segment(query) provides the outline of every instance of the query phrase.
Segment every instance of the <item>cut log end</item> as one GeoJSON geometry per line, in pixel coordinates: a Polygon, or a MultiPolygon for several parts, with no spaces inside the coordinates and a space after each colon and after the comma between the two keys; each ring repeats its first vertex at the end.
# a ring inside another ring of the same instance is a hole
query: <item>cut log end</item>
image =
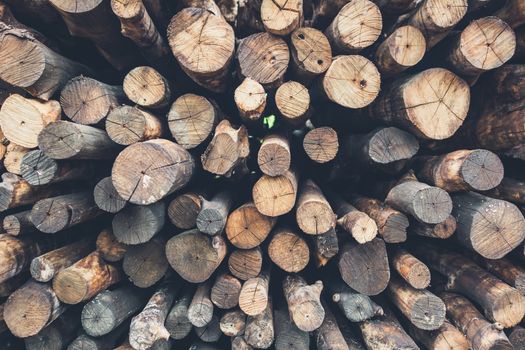
{"type": "Polygon", "coordinates": [[[392,75],[400,73],[409,68],[419,63],[425,54],[426,50],[426,43],[425,38],[420,30],[413,26],[408,25],[399,27],[392,32],[378,48],[376,52],[376,59],[379,71],[387,75],[392,75]]]}
{"type": "Polygon", "coordinates": [[[334,159],[338,153],[339,147],[339,142],[337,134],[333,128],[327,127],[319,127],[321,128],[316,128],[308,132],[303,139],[303,147],[309,158],[318,163],[325,163],[334,159]]]}
{"type": "Polygon", "coordinates": [[[497,155],[487,150],[481,149],[477,149],[468,154],[461,167],[460,172],[465,182],[473,189],[479,191],[484,191],[489,190],[497,186],[503,180],[504,171],[503,164],[497,155]]]}
{"type": "Polygon", "coordinates": [[[267,95],[262,85],[250,77],[244,79],[242,83],[235,89],[234,98],[237,108],[241,117],[248,121],[254,121],[259,119],[265,109],[267,95]]]}
{"type": "Polygon", "coordinates": [[[153,68],[145,66],[133,68],[124,78],[123,87],[126,95],[130,100],[139,105],[148,108],[161,108],[166,106],[170,102],[171,93],[168,81],[158,72],[153,68]]]}
{"type": "Polygon", "coordinates": [[[276,1],[270,0],[262,0],[261,4],[260,13],[263,25],[267,32],[277,35],[285,36],[289,34],[301,25],[303,18],[303,4],[302,0],[293,0],[289,1],[281,0],[276,1]]]}

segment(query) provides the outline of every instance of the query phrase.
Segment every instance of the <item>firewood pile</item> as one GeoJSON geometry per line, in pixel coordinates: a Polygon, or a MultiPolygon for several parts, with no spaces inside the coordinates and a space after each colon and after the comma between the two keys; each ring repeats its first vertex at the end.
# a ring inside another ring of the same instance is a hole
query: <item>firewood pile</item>
{"type": "Polygon", "coordinates": [[[525,11],[525,0],[0,0],[0,228],[0,350],[168,350],[270,349],[283,350],[484,350],[525,349],[525,11]]]}

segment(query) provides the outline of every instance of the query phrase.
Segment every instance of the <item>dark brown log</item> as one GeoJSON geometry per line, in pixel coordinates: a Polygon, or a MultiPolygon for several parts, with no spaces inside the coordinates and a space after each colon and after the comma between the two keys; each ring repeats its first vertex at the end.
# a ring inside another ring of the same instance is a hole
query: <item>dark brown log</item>
{"type": "Polygon", "coordinates": [[[220,328],[219,322],[219,318],[215,315],[213,315],[211,321],[203,327],[195,327],[195,334],[203,341],[209,343],[213,343],[218,341],[222,335],[220,328]]]}
{"type": "Polygon", "coordinates": [[[170,335],[164,324],[173,303],[177,289],[174,284],[168,284],[159,288],[151,297],[142,311],[132,319],[130,327],[129,341],[134,350],[145,350],[151,347],[156,341],[169,339],[170,335]]]}
{"type": "MultiPolygon", "coordinates": [[[[334,58],[330,66],[321,80],[320,84],[323,93],[330,101],[347,108],[356,109],[365,107],[372,103],[377,97],[379,93],[381,80],[380,75],[376,67],[371,61],[364,57],[359,55],[342,55],[334,58]]],[[[373,5],[369,0],[360,0],[359,3],[367,2],[373,5]]]]}
{"type": "Polygon", "coordinates": [[[31,238],[16,238],[10,235],[4,234],[0,234],[0,283],[4,282],[17,275],[28,268],[33,258],[53,248],[53,244],[50,244],[45,241],[37,241],[31,238]]]}
{"type": "Polygon", "coordinates": [[[38,146],[38,135],[47,124],[60,120],[61,116],[61,108],[59,103],[53,100],[47,101],[40,101],[36,99],[26,98],[18,94],[12,94],[2,103],[0,111],[0,126],[5,137],[10,141],[20,146],[27,148],[34,148],[38,146]]]}
{"type": "MultiPolygon", "coordinates": [[[[128,72],[124,78],[123,87],[125,93],[129,100],[143,107],[156,109],[165,107],[170,103],[171,97],[171,92],[170,85],[167,79],[156,70],[154,68],[146,66],[139,66],[128,72]]],[[[136,0],[128,0],[132,2],[136,0]]]]}
{"type": "Polygon", "coordinates": [[[334,228],[336,223],[336,217],[330,205],[324,196],[320,188],[311,180],[306,180],[301,186],[296,208],[296,218],[298,226],[304,233],[312,235],[323,234],[334,228]]]}
{"type": "Polygon", "coordinates": [[[505,258],[495,260],[483,259],[479,259],[481,262],[481,266],[489,272],[493,274],[500,279],[518,290],[525,295],[525,268],[515,263],[510,260],[505,258]]]}
{"type": "MultiPolygon", "coordinates": [[[[386,76],[391,76],[399,74],[407,69],[412,67],[421,61],[426,51],[426,40],[419,28],[409,25],[397,27],[377,48],[375,54],[375,61],[380,72],[386,76]]],[[[388,3],[392,2],[387,0],[388,3]]]]}
{"type": "Polygon", "coordinates": [[[304,279],[297,275],[287,275],[283,281],[283,290],[287,303],[291,318],[298,328],[306,332],[310,332],[320,327],[323,322],[325,315],[325,311],[320,300],[320,295],[323,288],[323,281],[316,281],[313,285],[308,285],[304,279]]]}
{"type": "Polygon", "coordinates": [[[216,125],[221,117],[220,111],[215,103],[202,96],[189,93],[177,98],[172,105],[167,117],[170,131],[175,140],[185,149],[192,149],[198,146],[210,137],[214,130],[216,125]]]}
{"type": "Polygon", "coordinates": [[[239,307],[244,313],[250,316],[260,315],[260,314],[265,312],[264,310],[268,308],[269,300],[269,292],[270,274],[267,270],[262,272],[256,277],[250,278],[244,282],[239,295],[239,307]]]}
{"type": "Polygon", "coordinates": [[[122,86],[112,86],[84,76],[79,76],[70,80],[63,88],[60,95],[60,103],[66,116],[74,122],[87,125],[96,124],[105,118],[111,111],[125,100],[125,95],[122,86]]]}
{"type": "Polygon", "coordinates": [[[78,316],[75,309],[71,309],[64,313],[49,325],[43,329],[37,334],[24,339],[24,344],[27,350],[61,350],[66,349],[67,345],[71,343],[76,336],[80,323],[78,316]]]}
{"type": "Polygon", "coordinates": [[[260,213],[252,202],[248,202],[231,212],[226,223],[226,234],[228,239],[235,247],[243,249],[250,249],[259,246],[269,235],[276,222],[275,218],[266,216],[260,213]]]}
{"type": "Polygon", "coordinates": [[[525,328],[518,326],[516,326],[509,335],[508,338],[512,345],[514,350],[523,350],[525,345],[525,328]]]}
{"type": "Polygon", "coordinates": [[[316,26],[322,24],[328,20],[328,24],[331,19],[341,10],[341,8],[349,2],[349,0],[319,0],[315,5],[313,9],[312,23],[316,26]]]}
{"type": "Polygon", "coordinates": [[[205,170],[214,174],[229,177],[238,171],[242,173],[246,160],[250,153],[248,138],[248,133],[246,128],[243,124],[237,129],[232,126],[229,121],[225,119],[219,123],[215,129],[215,133],[209,145],[201,156],[202,165],[205,170]]]}
{"type": "Polygon", "coordinates": [[[238,336],[242,336],[244,332],[247,316],[240,310],[236,310],[225,313],[221,318],[220,321],[220,328],[223,333],[227,336],[234,337],[238,336]]]}
{"type": "Polygon", "coordinates": [[[143,0],[144,4],[148,12],[159,29],[159,31],[164,32],[169,22],[170,17],[172,13],[169,8],[169,2],[162,0],[143,0]]]}
{"type": "Polygon", "coordinates": [[[453,195],[454,208],[452,214],[457,220],[457,227],[455,236],[462,245],[477,252],[484,257],[490,259],[497,259],[501,258],[518,246],[525,239],[525,220],[521,212],[514,204],[501,200],[495,199],[473,192],[466,192],[453,195]]]}
{"type": "Polygon", "coordinates": [[[421,261],[404,249],[397,249],[390,258],[392,266],[403,279],[412,287],[416,289],[425,289],[430,285],[431,277],[430,271],[426,265],[421,261]]]}
{"type": "Polygon", "coordinates": [[[271,176],[278,176],[283,174],[290,169],[291,159],[291,153],[289,140],[286,136],[279,134],[269,134],[264,137],[257,156],[257,162],[261,171],[265,174],[271,176]]]}
{"type": "MultiPolygon", "coordinates": [[[[431,68],[410,76],[395,81],[383,91],[369,111],[371,117],[379,119],[389,124],[393,124],[410,131],[420,138],[439,140],[452,136],[462,124],[467,114],[470,101],[470,91],[468,85],[460,78],[446,69],[438,68],[431,68]]],[[[421,5],[425,8],[427,3],[437,0],[427,0],[421,5]]]]}
{"type": "Polygon", "coordinates": [[[295,171],[291,169],[282,175],[274,177],[264,175],[254,184],[252,192],[253,201],[257,209],[261,214],[272,217],[275,217],[286,214],[292,210],[295,204],[297,195],[298,177],[295,171]]]}
{"type": "Polygon", "coordinates": [[[311,240],[313,245],[313,250],[312,254],[315,258],[315,262],[318,267],[324,266],[334,257],[338,254],[339,250],[338,237],[335,228],[326,233],[319,235],[311,236],[311,240]]]}
{"type": "Polygon", "coordinates": [[[287,311],[275,310],[274,315],[275,340],[274,345],[276,350],[295,350],[310,349],[310,340],[309,333],[301,330],[293,323],[288,312],[287,311]]]}
{"type": "Polygon", "coordinates": [[[32,204],[44,198],[52,197],[64,191],[63,187],[55,185],[39,186],[32,186],[26,181],[19,176],[11,173],[6,172],[1,175],[2,182],[0,184],[0,213],[8,209],[9,209],[32,204]]]}
{"type": "Polygon", "coordinates": [[[30,269],[31,275],[36,281],[43,282],[48,282],[62,270],[70,266],[79,260],[83,258],[93,251],[94,243],[92,239],[84,239],[79,241],[54,250],[34,258],[31,262],[30,269]]]}
{"type": "Polygon", "coordinates": [[[335,51],[341,53],[356,53],[365,48],[373,44],[378,38],[382,29],[382,18],[381,13],[377,5],[370,1],[366,0],[361,0],[357,1],[351,1],[344,5],[331,23],[325,31],[325,33],[335,51]]]}
{"type": "Polygon", "coordinates": [[[407,235],[407,228],[409,224],[408,218],[402,213],[396,210],[384,203],[376,199],[352,195],[349,202],[359,210],[369,215],[376,223],[378,228],[378,232],[385,242],[390,243],[398,243],[406,241],[407,235]]]}
{"type": "Polygon", "coordinates": [[[506,64],[493,72],[490,78],[490,83],[494,84],[496,93],[502,98],[511,99],[517,101],[525,98],[525,65],[521,64],[506,64]]]}
{"type": "MultiPolygon", "coordinates": [[[[220,349],[216,347],[215,344],[209,344],[201,341],[197,341],[192,343],[189,349],[192,350],[218,350],[220,349]]],[[[251,350],[251,348],[249,349],[244,348],[240,348],[238,349],[251,350]]],[[[233,348],[233,343],[232,345],[232,349],[236,349],[237,348],[233,348]]]]}
{"type": "Polygon", "coordinates": [[[230,309],[238,305],[240,291],[242,286],[240,281],[235,277],[226,273],[218,275],[211,289],[210,298],[214,305],[221,309],[230,309]]]}
{"type": "Polygon", "coordinates": [[[166,245],[166,256],[172,268],[184,279],[192,283],[202,283],[208,279],[221,263],[225,256],[227,249],[226,244],[222,237],[218,235],[211,237],[196,230],[190,230],[179,234],[171,238],[166,245]]]}
{"type": "Polygon", "coordinates": [[[10,278],[6,281],[0,282],[0,297],[7,297],[20,287],[26,282],[30,279],[30,274],[26,271],[10,278]]]}
{"type": "Polygon", "coordinates": [[[188,191],[190,192],[183,193],[175,197],[170,203],[168,207],[168,217],[173,225],[181,229],[190,229],[196,227],[196,222],[199,212],[201,211],[203,198],[197,191],[188,191]]]}
{"type": "Polygon", "coordinates": [[[182,339],[189,335],[193,327],[191,323],[188,318],[188,309],[191,302],[193,296],[191,288],[185,288],[188,290],[184,290],[181,295],[176,298],[170,311],[166,319],[165,324],[166,329],[170,332],[170,337],[176,340],[182,339]]]}
{"type": "Polygon", "coordinates": [[[79,124],[66,121],[59,121],[47,125],[38,136],[38,141],[40,149],[49,157],[55,159],[102,159],[113,158],[119,146],[110,139],[105,131],[89,126],[79,124]]]}
{"type": "Polygon", "coordinates": [[[261,250],[258,246],[256,248],[244,250],[245,249],[239,249],[232,251],[228,259],[228,266],[231,273],[236,277],[242,280],[247,280],[250,278],[256,277],[261,271],[263,259],[261,250]]]}
{"type": "Polygon", "coordinates": [[[117,342],[121,337],[125,330],[124,326],[121,327],[106,335],[98,338],[92,337],[84,333],[81,334],[72,341],[68,346],[67,350],[100,350],[113,349],[117,344],[117,342]]]}
{"type": "Polygon", "coordinates": [[[97,206],[104,211],[111,213],[116,213],[123,209],[126,204],[126,200],[123,199],[116,190],[114,186],[110,175],[99,181],[95,186],[93,192],[94,200],[97,206]]]}
{"type": "Polygon", "coordinates": [[[262,0],[261,4],[260,13],[262,22],[266,31],[269,33],[282,36],[286,36],[302,25],[303,19],[303,0],[293,0],[289,1],[283,0],[279,0],[275,1],[271,0],[262,0]]]}
{"type": "Polygon", "coordinates": [[[69,267],[58,272],[53,281],[53,289],[61,301],[67,304],[77,304],[90,299],[101,291],[114,284],[119,282],[121,278],[121,273],[115,266],[105,263],[98,252],[94,252],[69,267]]]}
{"type": "Polygon", "coordinates": [[[211,289],[212,285],[211,281],[207,281],[207,282],[200,284],[197,288],[190,304],[188,308],[188,319],[194,327],[203,327],[210,323],[212,319],[214,309],[214,305],[210,298],[211,289]]]}
{"type": "Polygon", "coordinates": [[[253,316],[248,316],[245,329],[244,338],[245,342],[255,348],[262,349],[266,349],[270,347],[274,341],[274,333],[275,335],[274,327],[273,312],[272,301],[270,299],[263,311],[257,315],[253,316]]]}
{"type": "Polygon", "coordinates": [[[330,310],[326,306],[325,311],[325,316],[323,322],[319,328],[314,333],[316,341],[317,349],[322,350],[355,350],[349,348],[343,335],[340,329],[336,319],[330,310]]]}
{"type": "Polygon", "coordinates": [[[3,228],[7,234],[15,236],[27,235],[28,234],[37,231],[30,219],[31,210],[28,210],[5,216],[3,220],[3,228]]]}
{"type": "Polygon", "coordinates": [[[80,74],[87,74],[91,71],[85,66],[70,60],[53,51],[34,38],[29,32],[2,26],[0,30],[2,37],[0,44],[0,61],[3,62],[0,72],[0,79],[11,85],[22,88],[28,92],[33,96],[44,100],[48,100],[72,78],[80,74]]]}
{"type": "Polygon", "coordinates": [[[388,259],[384,241],[379,238],[363,244],[358,244],[354,242],[349,242],[343,246],[339,255],[338,267],[341,275],[346,284],[358,292],[367,295],[376,295],[382,292],[387,286],[390,279],[390,272],[388,264],[388,259]]]}
{"type": "Polygon", "coordinates": [[[135,245],[128,248],[124,256],[122,267],[124,272],[135,286],[142,288],[147,288],[152,286],[160,280],[165,275],[168,270],[169,266],[164,250],[165,242],[162,238],[154,238],[146,243],[139,245],[135,245]]]}
{"type": "Polygon", "coordinates": [[[365,321],[359,324],[363,339],[365,344],[368,349],[374,349],[395,350],[399,349],[412,350],[418,350],[420,349],[409,335],[405,331],[396,318],[389,312],[384,316],[365,321]]]}
{"type": "Polygon", "coordinates": [[[290,49],[292,57],[292,68],[295,77],[300,82],[304,84],[308,84],[316,77],[325,72],[331,64],[332,60],[332,53],[329,41],[325,35],[320,31],[314,28],[302,27],[295,30],[290,37],[290,49]]]}
{"type": "Polygon", "coordinates": [[[110,112],[106,119],[105,126],[108,135],[115,143],[126,146],[134,143],[162,137],[163,133],[163,126],[160,119],[150,113],[136,107],[123,105],[115,108],[110,112]]]}
{"type": "Polygon", "coordinates": [[[292,273],[301,271],[308,265],[310,254],[309,248],[306,242],[299,234],[288,228],[277,228],[274,232],[268,247],[268,254],[272,262],[285,271],[292,273]]]}
{"type": "Polygon", "coordinates": [[[251,35],[243,39],[239,44],[236,55],[238,64],[238,73],[241,78],[249,77],[261,84],[267,90],[273,90],[280,86],[284,81],[284,75],[288,67],[290,59],[290,53],[286,42],[282,39],[269,33],[264,32],[251,35]]]}
{"type": "Polygon", "coordinates": [[[134,204],[146,205],[154,203],[186,185],[192,176],[194,168],[194,161],[191,155],[183,148],[174,142],[163,139],[155,139],[133,144],[129,146],[117,156],[114,163],[111,177],[116,190],[122,198],[134,204]]]}
{"type": "Polygon", "coordinates": [[[342,283],[331,283],[328,288],[332,291],[332,300],[339,308],[347,319],[352,322],[361,322],[372,318],[376,316],[381,316],[384,314],[383,309],[367,296],[356,292],[346,285],[342,283]]]}
{"type": "Polygon", "coordinates": [[[96,241],[96,249],[99,253],[103,259],[109,262],[117,262],[122,260],[128,248],[128,246],[119,242],[113,233],[111,229],[103,229],[99,234],[96,241]]]}
{"type": "Polygon", "coordinates": [[[129,206],[116,214],[113,218],[112,225],[113,233],[119,242],[130,245],[146,243],[161,231],[165,224],[165,215],[166,209],[163,201],[145,206],[139,206],[137,205],[129,206]]]}
{"type": "Polygon", "coordinates": [[[65,308],[49,284],[40,283],[30,280],[17,290],[9,297],[4,305],[4,313],[3,311],[4,320],[13,335],[23,338],[36,335],[38,333],[64,312],[65,308]]]}
{"type": "Polygon", "coordinates": [[[413,339],[421,343],[429,350],[466,350],[470,349],[469,343],[465,336],[454,326],[446,319],[439,329],[432,331],[428,331],[422,330],[412,325],[409,325],[409,332],[413,339]]]}
{"type": "Polygon", "coordinates": [[[233,57],[235,44],[235,36],[232,27],[226,22],[222,16],[202,8],[189,7],[182,10],[173,17],[169,25],[167,34],[170,47],[181,68],[198,84],[214,92],[221,92],[225,90],[228,79],[229,68],[233,57]]]}
{"type": "Polygon", "coordinates": [[[306,134],[303,140],[303,148],[310,159],[317,163],[325,163],[334,159],[338,153],[339,147],[339,140],[336,131],[330,127],[319,127],[311,130],[306,134]]]}
{"type": "Polygon", "coordinates": [[[448,282],[446,286],[447,290],[458,292],[463,294],[482,308],[487,318],[495,322],[499,322],[504,327],[511,327],[519,323],[525,313],[525,298],[519,291],[498,279],[475,264],[460,254],[446,252],[441,249],[430,249],[422,250],[420,245],[417,251],[420,258],[427,263],[430,268],[434,269],[448,278],[448,282]]]}
{"type": "Polygon", "coordinates": [[[494,15],[500,18],[510,25],[512,28],[516,28],[525,23],[525,8],[524,4],[520,1],[515,0],[511,0],[505,2],[504,6],[497,11],[494,15]]]}
{"type": "Polygon", "coordinates": [[[87,334],[94,337],[99,337],[107,334],[111,332],[142,308],[145,303],[145,299],[142,293],[136,289],[128,286],[124,286],[111,291],[107,290],[103,291],[85,305],[82,310],[81,317],[82,327],[87,334]]]}
{"type": "Polygon", "coordinates": [[[92,220],[105,213],[94,203],[92,192],[78,192],[75,193],[53,197],[41,200],[34,204],[31,214],[31,220],[34,225],[39,231],[47,233],[55,233],[85,222],[92,220]]]}
{"type": "Polygon", "coordinates": [[[334,194],[331,198],[332,205],[334,206],[337,217],[337,224],[347,232],[360,244],[368,242],[372,240],[376,237],[378,230],[376,222],[369,217],[366,213],[358,210],[353,206],[341,198],[334,194]]]}
{"type": "Polygon", "coordinates": [[[250,122],[259,120],[266,107],[267,94],[261,84],[249,77],[247,77],[242,82],[235,90],[234,95],[235,103],[240,116],[247,122],[250,122]]]}
{"type": "Polygon", "coordinates": [[[215,235],[220,233],[224,230],[234,198],[233,192],[228,190],[217,192],[211,200],[202,199],[201,209],[196,219],[196,225],[200,232],[211,235],[215,235]]]}
{"type": "Polygon", "coordinates": [[[451,320],[466,336],[470,343],[471,347],[475,350],[494,349],[509,350],[514,348],[502,330],[502,326],[498,323],[492,324],[485,319],[468,299],[458,294],[450,293],[441,293],[440,296],[446,306],[447,314],[451,320]]]}
{"type": "Polygon", "coordinates": [[[299,127],[303,125],[309,117],[311,113],[310,104],[310,95],[308,89],[300,83],[295,81],[288,81],[280,85],[275,94],[275,104],[284,121],[295,127],[299,127]]]}

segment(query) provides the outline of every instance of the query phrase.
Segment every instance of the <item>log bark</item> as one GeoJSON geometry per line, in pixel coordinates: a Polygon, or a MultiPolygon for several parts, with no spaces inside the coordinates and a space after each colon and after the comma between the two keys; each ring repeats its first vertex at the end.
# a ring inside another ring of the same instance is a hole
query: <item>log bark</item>
{"type": "Polygon", "coordinates": [[[211,289],[210,298],[214,305],[221,309],[230,309],[238,305],[240,291],[242,286],[240,281],[235,277],[227,273],[222,274],[218,275],[211,289]]]}
{"type": "Polygon", "coordinates": [[[234,53],[235,37],[233,29],[220,14],[215,14],[203,8],[188,7],[180,11],[172,18],[167,31],[168,41],[173,54],[186,74],[198,84],[214,92],[223,92],[226,88],[229,70],[234,53]]]}
{"type": "Polygon", "coordinates": [[[202,283],[198,286],[193,297],[191,302],[188,308],[188,319],[194,327],[203,327],[207,325],[211,322],[213,316],[214,306],[210,297],[211,289],[212,285],[211,281],[202,283]]]}
{"type": "Polygon", "coordinates": [[[409,232],[420,236],[427,237],[442,239],[446,239],[452,236],[456,230],[457,226],[457,222],[454,216],[450,215],[449,217],[442,222],[437,224],[428,224],[422,223],[414,219],[410,223],[410,228],[409,232]]]}
{"type": "Polygon", "coordinates": [[[272,301],[270,299],[263,311],[259,314],[254,316],[248,316],[245,329],[244,338],[247,344],[255,348],[262,349],[266,349],[270,347],[274,341],[275,334],[274,325],[272,301]]]}
{"type": "Polygon", "coordinates": [[[453,325],[446,319],[439,329],[432,331],[428,331],[422,330],[414,326],[409,326],[409,332],[412,338],[420,343],[430,350],[466,350],[470,349],[469,343],[465,336],[453,325]]]}
{"type": "Polygon", "coordinates": [[[29,267],[32,259],[54,248],[54,244],[44,241],[38,241],[32,238],[16,238],[10,235],[4,234],[0,234],[0,283],[4,282],[16,276],[29,267]]]}
{"type": "Polygon", "coordinates": [[[111,176],[108,176],[99,181],[95,186],[93,192],[94,200],[97,206],[102,210],[111,213],[116,213],[123,209],[126,205],[126,200],[122,198],[115,188],[113,184],[111,176]]]}
{"type": "Polygon", "coordinates": [[[261,272],[263,259],[261,249],[258,247],[250,249],[239,249],[232,251],[228,259],[228,267],[231,273],[236,277],[244,281],[257,276],[261,272]]]}
{"type": "Polygon", "coordinates": [[[170,203],[168,207],[168,217],[173,225],[180,229],[190,229],[196,227],[196,223],[197,217],[202,207],[203,197],[196,191],[188,191],[190,192],[183,193],[175,197],[170,203]]]}
{"type": "Polygon", "coordinates": [[[390,260],[392,266],[403,279],[407,283],[413,288],[418,289],[425,289],[430,285],[431,279],[430,269],[421,261],[404,249],[397,249],[391,257],[390,260]]]}
{"type": "Polygon", "coordinates": [[[311,130],[306,134],[303,140],[303,147],[308,157],[315,162],[323,164],[335,159],[339,150],[339,142],[337,133],[332,127],[319,127],[311,130]]]}
{"type": "Polygon", "coordinates": [[[322,324],[314,333],[317,349],[322,350],[353,350],[348,346],[335,317],[329,309],[325,307],[325,316],[322,324]]]}
{"type": "Polygon", "coordinates": [[[420,349],[409,335],[405,331],[392,314],[387,314],[387,315],[366,321],[359,324],[363,339],[365,344],[368,349],[374,349],[395,350],[399,349],[412,350],[418,350],[420,349]]]}
{"type": "Polygon", "coordinates": [[[316,266],[318,267],[325,266],[331,259],[337,255],[339,251],[339,247],[338,236],[335,228],[327,232],[327,233],[319,235],[311,236],[311,240],[313,245],[313,249],[312,254],[315,259],[316,266]]]}
{"type": "Polygon", "coordinates": [[[298,226],[305,234],[316,235],[325,233],[334,228],[336,223],[336,217],[330,205],[324,196],[320,188],[311,180],[306,180],[301,186],[296,208],[296,218],[298,226]]]}
{"type": "Polygon", "coordinates": [[[326,72],[332,63],[332,52],[330,44],[327,38],[322,32],[314,28],[302,27],[295,30],[290,37],[290,48],[292,59],[292,66],[291,68],[295,78],[300,82],[304,84],[308,84],[318,76],[326,72]]]}
{"type": "Polygon", "coordinates": [[[234,337],[238,336],[242,336],[244,333],[247,316],[240,310],[235,310],[224,313],[220,320],[220,328],[223,333],[227,336],[234,337]]]}
{"type": "Polygon", "coordinates": [[[510,99],[516,101],[518,101],[525,98],[525,65],[521,64],[505,64],[505,65],[495,70],[490,77],[490,82],[494,84],[496,93],[502,98],[510,99]]]}
{"type": "Polygon", "coordinates": [[[103,259],[109,262],[117,262],[123,259],[126,252],[129,246],[119,242],[113,233],[111,229],[103,229],[99,234],[96,241],[96,248],[99,253],[103,259]]]}
{"type": "Polygon", "coordinates": [[[201,283],[207,280],[213,273],[221,263],[226,254],[226,244],[222,237],[218,235],[211,237],[196,230],[190,230],[179,234],[171,238],[166,245],[166,256],[172,268],[184,279],[192,283],[201,283]]]}
{"type": "Polygon", "coordinates": [[[5,216],[3,220],[3,228],[6,233],[15,236],[24,236],[30,233],[37,231],[30,219],[31,210],[28,210],[5,216]]]}
{"type": "Polygon", "coordinates": [[[499,9],[494,15],[500,18],[507,23],[513,28],[517,28],[523,24],[525,24],[525,7],[523,3],[519,1],[514,0],[510,0],[505,2],[504,6],[499,9]]]}
{"type": "Polygon", "coordinates": [[[339,255],[338,267],[341,275],[346,284],[358,292],[367,295],[376,295],[382,292],[387,286],[390,279],[390,270],[388,264],[388,259],[384,241],[379,238],[363,244],[358,244],[353,242],[349,242],[343,246],[339,255]]]}
{"type": "Polygon", "coordinates": [[[514,350],[523,350],[525,342],[525,328],[518,326],[516,326],[509,335],[508,338],[512,345],[514,350]]]}
{"type": "Polygon", "coordinates": [[[7,297],[9,296],[26,282],[29,280],[30,276],[29,272],[27,271],[19,274],[10,278],[6,281],[0,282],[0,297],[7,297]]]}
{"type": "Polygon", "coordinates": [[[130,245],[135,245],[145,243],[149,241],[162,230],[165,224],[165,214],[166,210],[164,202],[159,202],[145,206],[129,206],[119,212],[113,217],[112,224],[113,233],[119,242],[130,245]]]}
{"type": "Polygon", "coordinates": [[[275,94],[275,104],[283,120],[292,126],[298,128],[304,124],[311,114],[310,103],[311,99],[308,89],[300,83],[295,81],[287,81],[278,87],[275,94]]]}
{"type": "Polygon", "coordinates": [[[519,245],[525,239],[525,220],[522,214],[514,204],[501,200],[495,199],[473,192],[467,192],[453,195],[454,208],[452,214],[457,220],[457,227],[455,236],[462,245],[477,252],[484,257],[490,259],[497,259],[501,258],[519,245]]]}
{"type": "Polygon", "coordinates": [[[193,297],[191,288],[185,288],[188,290],[184,290],[181,295],[177,296],[169,313],[166,319],[165,324],[166,329],[169,331],[171,338],[178,340],[186,338],[192,330],[193,326],[188,318],[188,309],[193,297]]]}
{"type": "Polygon", "coordinates": [[[361,322],[372,318],[376,316],[382,316],[384,313],[382,308],[368,297],[353,290],[345,284],[338,282],[329,284],[329,288],[331,291],[331,299],[338,307],[346,318],[347,319],[352,322],[361,322]]]}
{"type": "Polygon", "coordinates": [[[291,318],[297,327],[301,330],[308,332],[313,331],[322,325],[325,315],[325,311],[320,300],[320,295],[323,288],[323,281],[316,281],[313,285],[308,285],[304,279],[297,275],[287,275],[283,281],[283,290],[288,306],[291,318]]]}
{"type": "Polygon", "coordinates": [[[368,242],[372,240],[376,237],[378,230],[376,222],[365,213],[356,209],[356,208],[335,194],[330,196],[331,201],[338,219],[337,220],[337,224],[353,237],[360,244],[368,242]]]}
{"type": "MultiPolygon", "coordinates": [[[[142,107],[154,109],[161,109],[167,107],[171,100],[172,93],[168,80],[156,70],[154,68],[147,66],[139,66],[128,72],[124,78],[123,85],[124,92],[128,99],[142,107]]],[[[135,0],[130,0],[131,2],[135,2],[135,0]]]]}
{"type": "Polygon", "coordinates": [[[115,143],[126,146],[135,143],[163,137],[163,125],[160,119],[154,115],[139,108],[124,105],[115,108],[109,113],[106,119],[105,126],[108,135],[115,143]]]}
{"type": "Polygon", "coordinates": [[[202,199],[202,204],[201,209],[196,219],[196,225],[200,232],[212,235],[220,234],[225,228],[230,210],[234,200],[234,195],[232,191],[226,190],[216,193],[211,200],[202,199]]]}
{"type": "Polygon", "coordinates": [[[194,161],[191,155],[183,148],[174,142],[163,139],[157,139],[133,144],[120,153],[115,160],[112,170],[112,179],[114,187],[122,198],[134,204],[145,205],[154,203],[184,186],[189,182],[194,170],[194,161]]]}
{"type": "Polygon", "coordinates": [[[268,237],[276,222],[276,218],[265,216],[259,212],[253,202],[248,202],[231,212],[226,222],[226,234],[228,239],[235,247],[243,249],[250,249],[258,246],[268,237]]]}
{"type": "Polygon", "coordinates": [[[292,229],[286,228],[277,228],[274,232],[272,237],[268,246],[268,254],[272,262],[283,270],[290,273],[294,273],[302,271],[308,265],[310,253],[308,245],[304,239],[292,229]]]}
{"type": "Polygon", "coordinates": [[[281,134],[268,134],[263,139],[257,155],[257,162],[261,171],[268,176],[277,176],[282,175],[290,169],[291,159],[290,143],[287,137],[281,134]]]}
{"type": "Polygon", "coordinates": [[[270,275],[269,271],[263,271],[256,277],[250,278],[244,282],[239,295],[239,306],[242,311],[249,316],[255,316],[265,312],[269,304],[269,291],[270,275]]]}
{"type": "Polygon", "coordinates": [[[253,122],[259,120],[265,110],[267,101],[267,94],[263,86],[252,78],[246,77],[242,82],[235,90],[234,95],[234,100],[239,114],[244,121],[249,122],[253,122]]]}
{"type": "Polygon", "coordinates": [[[155,238],[141,245],[135,245],[128,248],[124,256],[122,267],[129,280],[136,286],[142,288],[149,288],[155,284],[165,275],[168,270],[169,266],[164,250],[165,242],[162,238],[155,238]]]}
{"type": "Polygon", "coordinates": [[[276,1],[270,0],[262,0],[260,11],[261,19],[266,32],[277,35],[286,36],[302,25],[303,21],[303,0],[290,0],[292,1],[280,0],[276,1]]]}
{"type": "Polygon", "coordinates": [[[310,349],[310,340],[309,333],[301,330],[293,323],[287,311],[277,310],[274,313],[275,340],[274,345],[276,350],[293,350],[310,349]]]}
{"type": "Polygon", "coordinates": [[[77,304],[90,299],[101,291],[114,284],[119,282],[121,278],[121,273],[115,266],[105,263],[98,252],[93,252],[69,267],[59,271],[53,280],[53,289],[61,301],[67,304],[77,304]]]}
{"type": "Polygon", "coordinates": [[[525,295],[525,268],[517,264],[506,258],[503,258],[494,260],[484,259],[479,259],[481,262],[481,266],[489,272],[516,289],[525,295]]]}
{"type": "Polygon", "coordinates": [[[261,214],[272,217],[275,217],[283,215],[291,211],[295,204],[297,195],[298,177],[296,172],[292,169],[289,169],[285,174],[274,177],[264,175],[254,184],[252,192],[253,201],[257,209],[261,214]]]}

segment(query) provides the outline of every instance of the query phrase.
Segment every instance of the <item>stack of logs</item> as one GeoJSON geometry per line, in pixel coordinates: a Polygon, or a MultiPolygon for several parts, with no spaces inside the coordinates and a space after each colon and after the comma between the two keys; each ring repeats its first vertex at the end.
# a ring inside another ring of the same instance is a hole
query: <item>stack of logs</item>
{"type": "Polygon", "coordinates": [[[519,0],[163,0],[0,0],[0,158],[3,162],[0,189],[0,348],[38,350],[254,349],[301,350],[454,350],[525,349],[525,218],[525,31],[525,1],[519,0]]]}

